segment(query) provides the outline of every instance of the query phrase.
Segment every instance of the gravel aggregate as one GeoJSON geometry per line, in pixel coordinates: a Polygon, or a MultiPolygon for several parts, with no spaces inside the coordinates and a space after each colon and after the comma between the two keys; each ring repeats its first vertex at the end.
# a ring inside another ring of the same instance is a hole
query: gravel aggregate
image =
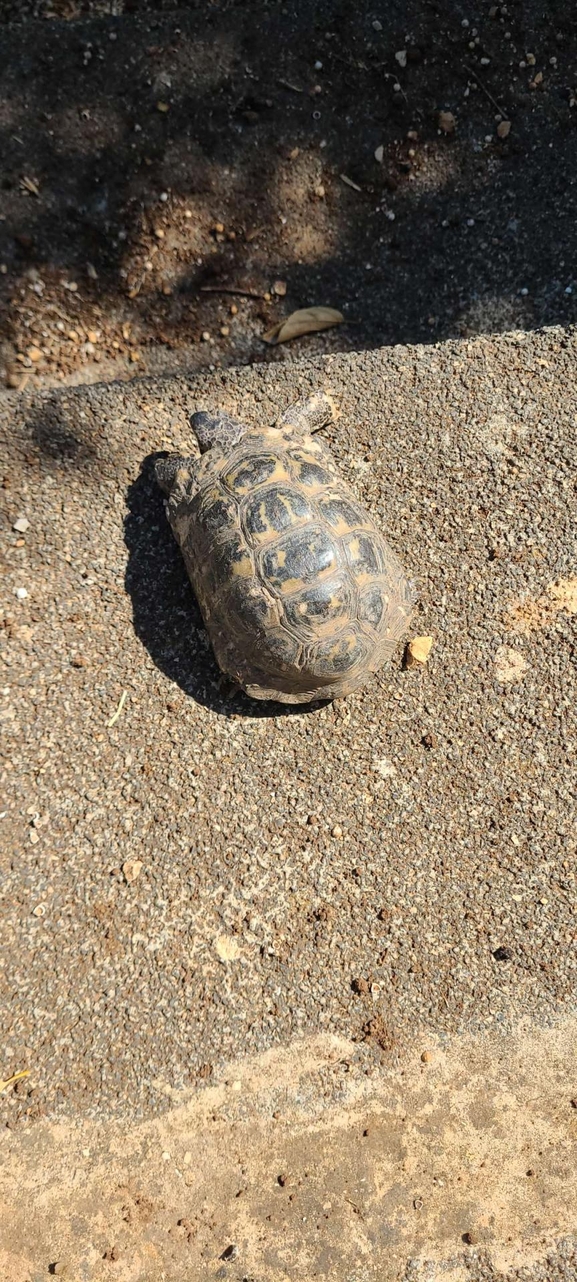
{"type": "MultiPolygon", "coordinates": [[[[4,1078],[26,1066],[33,1071],[38,1112],[145,1117],[169,1107],[160,1079],[179,1089],[210,1075],[225,1060],[320,1030],[358,1039],[360,1055],[386,1061],[423,1026],[438,1034],[503,1026],[525,1016],[542,1022],[575,1005],[575,833],[576,393],[574,332],[556,329],[422,347],[399,347],[302,363],[89,387],[7,400],[2,409],[4,602],[1,633],[3,725],[0,1000],[4,1078]],[[342,413],[327,435],[338,462],[421,587],[414,632],[435,637],[427,666],[404,671],[401,656],[357,696],[297,713],[235,696],[220,679],[149,464],[157,450],[190,446],[187,413],[215,404],[260,424],[317,386],[333,392],[342,413]],[[136,859],[143,864],[134,879],[122,869],[136,859]]],[[[9,1125],[18,1125],[18,1097],[0,1102],[9,1125]]]]}

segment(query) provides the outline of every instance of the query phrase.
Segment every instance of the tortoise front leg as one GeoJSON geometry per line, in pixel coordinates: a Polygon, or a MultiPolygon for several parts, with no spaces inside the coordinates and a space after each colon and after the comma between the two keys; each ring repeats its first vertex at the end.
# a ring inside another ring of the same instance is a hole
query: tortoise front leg
{"type": "Polygon", "coordinates": [[[154,472],[156,480],[165,495],[170,497],[177,491],[184,491],[189,485],[195,474],[195,469],[198,459],[194,457],[185,457],[173,452],[165,457],[157,458],[154,464],[154,472]]]}
{"type": "Polygon", "coordinates": [[[290,427],[300,434],[311,434],[323,428],[333,421],[336,416],[335,406],[331,397],[323,392],[317,392],[308,397],[303,398],[285,410],[278,419],[278,427],[290,427]]]}

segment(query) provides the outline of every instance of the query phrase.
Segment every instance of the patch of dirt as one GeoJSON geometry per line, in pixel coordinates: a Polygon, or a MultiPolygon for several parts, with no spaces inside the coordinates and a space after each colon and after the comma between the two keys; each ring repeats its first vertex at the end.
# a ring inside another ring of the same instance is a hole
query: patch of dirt
{"type": "Polygon", "coordinates": [[[0,125],[4,160],[0,197],[0,296],[5,309],[0,336],[0,380],[9,390],[139,376],[148,373],[273,361],[395,342],[432,342],[448,337],[575,320],[576,189],[566,182],[576,163],[575,29],[563,4],[493,7],[463,19],[451,5],[344,4],[331,0],[314,5],[208,2],[180,8],[144,0],[0,0],[0,20],[4,22],[0,125]],[[329,305],[343,312],[345,325],[274,349],[261,336],[296,308],[329,305]]]}
{"type": "Polygon", "coordinates": [[[508,630],[521,634],[528,634],[536,630],[551,627],[560,613],[571,615],[577,614],[577,576],[572,576],[550,584],[545,592],[539,597],[525,597],[510,606],[505,617],[505,623],[508,630]]]}
{"type": "Polygon", "coordinates": [[[213,1086],[173,1094],[176,1107],[165,1118],[144,1124],[41,1124],[23,1136],[8,1135],[0,1169],[0,1272],[12,1282],[27,1282],[48,1272],[104,1282],[113,1274],[117,1282],[177,1282],[207,1277],[259,1278],[259,1282],[296,1278],[342,1279],[362,1276],[367,1282],[422,1277],[463,1282],[482,1267],[482,1279],[530,1279],[533,1264],[540,1279],[545,1256],[550,1279],[557,1265],[575,1258],[574,1226],[577,1209],[577,1110],[573,1096],[575,1024],[571,1021],[535,1032],[521,1026],[514,1035],[464,1039],[447,1045],[425,1034],[393,1069],[367,1076],[355,1061],[355,1045],[335,1037],[323,1036],[227,1065],[213,1086]]]}

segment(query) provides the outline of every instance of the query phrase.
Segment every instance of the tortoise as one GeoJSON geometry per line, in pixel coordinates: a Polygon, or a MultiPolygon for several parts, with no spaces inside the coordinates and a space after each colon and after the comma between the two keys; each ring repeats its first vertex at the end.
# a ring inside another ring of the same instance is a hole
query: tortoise
{"type": "Polygon", "coordinates": [[[221,411],[192,413],[190,421],[200,448],[200,457],[162,456],[155,463],[155,476],[166,497],[166,513],[183,556],[220,669],[253,698],[296,704],[342,697],[359,688],[392,655],[407,626],[415,598],[414,587],[373,521],[338,472],[328,448],[314,434],[333,419],[333,402],[325,393],[317,393],[290,406],[271,427],[252,428],[221,411]]]}

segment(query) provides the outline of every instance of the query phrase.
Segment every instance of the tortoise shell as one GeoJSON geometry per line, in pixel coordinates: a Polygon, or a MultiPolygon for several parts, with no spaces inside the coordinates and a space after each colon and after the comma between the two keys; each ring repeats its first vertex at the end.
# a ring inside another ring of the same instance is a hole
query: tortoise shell
{"type": "Polygon", "coordinates": [[[248,430],[229,448],[216,443],[198,460],[180,460],[169,493],[167,513],[182,552],[220,668],[253,697],[297,703],[346,695],[358,687],[389,658],[406,629],[415,592],[398,559],[338,471],[328,449],[319,439],[283,423],[267,429],[248,430]]]}

